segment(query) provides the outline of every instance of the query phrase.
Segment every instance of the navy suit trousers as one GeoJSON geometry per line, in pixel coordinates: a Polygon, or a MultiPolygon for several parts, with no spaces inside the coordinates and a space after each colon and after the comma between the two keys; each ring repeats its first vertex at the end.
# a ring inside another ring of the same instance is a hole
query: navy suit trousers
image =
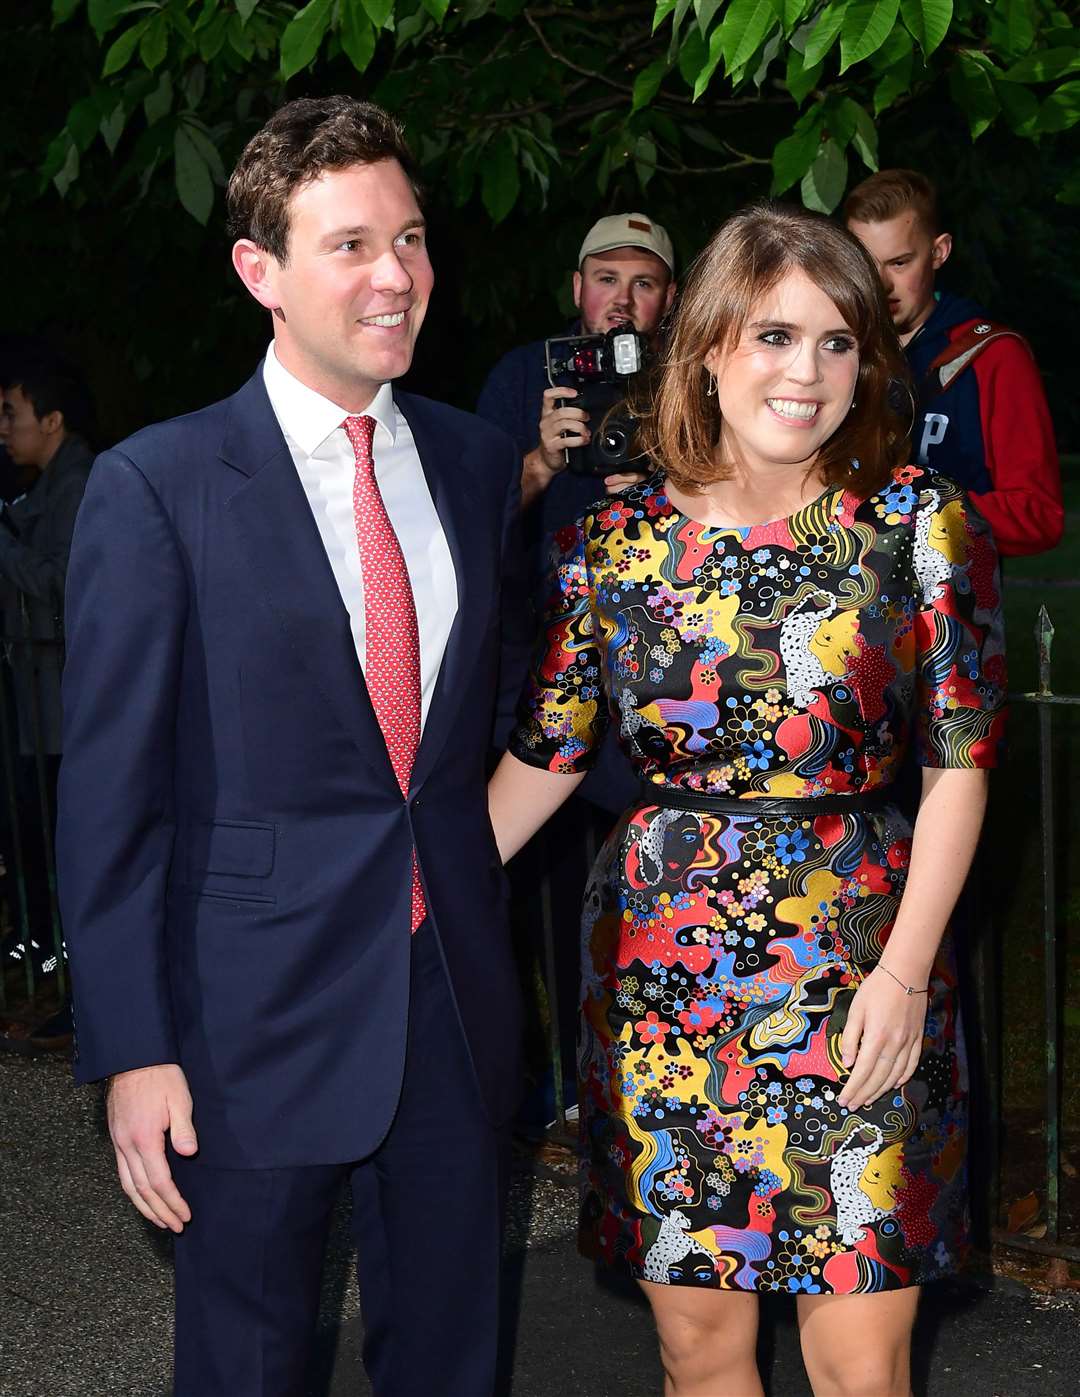
{"type": "MultiPolygon", "coordinates": [[[[507,1176],[508,1142],[485,1114],[450,993],[437,939],[426,920],[413,938],[407,1054],[398,1108],[388,1134],[372,1156],[352,1164],[264,1170],[222,1170],[172,1156],[177,1184],[192,1209],[192,1220],[176,1240],[176,1320],[175,1397],[304,1397],[317,1319],[322,1266],[329,1223],[341,1186],[350,1183],[365,1338],[363,1358],[377,1397],[489,1397],[495,1390],[501,1228],[507,1176]]],[[[362,1101],[341,1101],[340,1110],[362,1109],[362,1101]]]]}

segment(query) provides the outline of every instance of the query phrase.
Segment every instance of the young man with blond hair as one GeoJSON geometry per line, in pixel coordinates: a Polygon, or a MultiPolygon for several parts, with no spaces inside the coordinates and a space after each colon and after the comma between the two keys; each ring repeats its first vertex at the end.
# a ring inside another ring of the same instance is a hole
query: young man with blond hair
{"type": "Polygon", "coordinates": [[[842,213],[848,228],[864,245],[878,266],[895,326],[906,351],[917,393],[911,442],[913,458],[962,483],[990,525],[1002,555],[1037,554],[1055,546],[1061,538],[1064,519],[1059,465],[1051,419],[1039,372],[1029,345],[1018,332],[990,318],[978,304],[935,287],[937,275],[950,255],[954,241],[940,219],[936,189],[927,177],[911,169],[884,169],[861,183],[847,196],[842,213]]]}

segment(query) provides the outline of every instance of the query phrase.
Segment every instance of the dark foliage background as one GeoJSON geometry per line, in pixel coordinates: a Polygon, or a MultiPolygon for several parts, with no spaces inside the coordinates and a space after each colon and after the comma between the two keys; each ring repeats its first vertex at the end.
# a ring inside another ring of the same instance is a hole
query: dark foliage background
{"type": "MultiPolygon", "coordinates": [[[[270,334],[263,313],[245,297],[229,266],[220,196],[204,228],[182,209],[171,180],[146,177],[139,141],[123,137],[114,159],[101,142],[83,155],[81,178],[63,196],[40,171],[47,147],[101,70],[102,47],[86,24],[53,29],[47,0],[8,0],[0,40],[0,98],[4,136],[0,190],[4,277],[0,335],[37,335],[67,351],[88,373],[98,404],[103,441],[231,392],[250,372],[270,334]]],[[[603,194],[593,171],[552,180],[546,209],[523,195],[497,226],[478,196],[457,207],[447,178],[430,180],[428,204],[438,285],[410,382],[418,390],[470,407],[487,368],[510,345],[554,331],[569,316],[568,283],[581,235],[597,216],[620,209],[643,208],[669,227],[684,266],[724,215],[748,199],[770,193],[772,147],[791,127],[793,110],[770,99],[728,113],[718,106],[708,118],[723,137],[764,153],[759,162],[717,174],[653,174],[643,195],[633,161],[611,171],[603,194]]],[[[939,182],[957,245],[943,282],[981,300],[993,317],[1010,322],[1032,338],[1045,377],[1063,447],[1080,446],[1080,396],[1073,390],[1076,328],[1080,318],[1080,272],[1075,254],[1076,210],[1055,198],[1075,167],[1076,128],[1036,144],[995,123],[975,143],[944,77],[880,114],[879,164],[914,164],[939,182]]],[[[253,72],[236,103],[245,112],[219,138],[224,166],[282,97],[337,91],[383,95],[392,79],[377,57],[362,75],[339,48],[283,85],[253,72]]],[[[594,64],[606,62],[599,35],[594,64]]],[[[866,172],[852,161],[850,181],[866,172]]]]}

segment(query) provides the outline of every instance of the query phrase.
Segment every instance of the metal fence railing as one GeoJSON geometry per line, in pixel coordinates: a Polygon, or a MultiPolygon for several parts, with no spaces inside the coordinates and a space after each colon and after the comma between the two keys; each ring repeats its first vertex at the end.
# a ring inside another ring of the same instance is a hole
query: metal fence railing
{"type": "MultiPolygon", "coordinates": [[[[1038,688],[1033,692],[1009,695],[1012,703],[1035,705],[1038,723],[1039,775],[1039,821],[1041,845],[1041,902],[1044,1024],[1045,1124],[1042,1192],[1045,1197],[1045,1235],[1038,1237],[1000,1227],[993,1229],[994,1241],[1050,1258],[1051,1281],[1066,1281],[1069,1262],[1080,1262],[1080,1246],[1068,1244],[1060,1237],[1063,1032],[1062,991],[1060,972],[1063,950],[1059,911],[1057,794],[1055,784],[1054,720],[1057,709],[1080,706],[1080,695],[1054,694],[1052,684],[1052,645],[1055,629],[1044,604],[1039,610],[1035,634],[1038,657],[1038,688]]],[[[1000,1106],[1000,1078],[996,1084],[1000,1106]]]]}

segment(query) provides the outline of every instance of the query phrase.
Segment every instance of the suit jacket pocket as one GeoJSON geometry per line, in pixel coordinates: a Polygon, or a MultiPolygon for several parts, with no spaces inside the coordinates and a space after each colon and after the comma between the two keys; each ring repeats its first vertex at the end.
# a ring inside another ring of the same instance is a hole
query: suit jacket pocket
{"type": "Polygon", "coordinates": [[[188,856],[186,862],[189,875],[196,882],[205,874],[234,878],[266,878],[273,872],[276,837],[274,824],[229,820],[193,822],[188,831],[188,856]]]}

